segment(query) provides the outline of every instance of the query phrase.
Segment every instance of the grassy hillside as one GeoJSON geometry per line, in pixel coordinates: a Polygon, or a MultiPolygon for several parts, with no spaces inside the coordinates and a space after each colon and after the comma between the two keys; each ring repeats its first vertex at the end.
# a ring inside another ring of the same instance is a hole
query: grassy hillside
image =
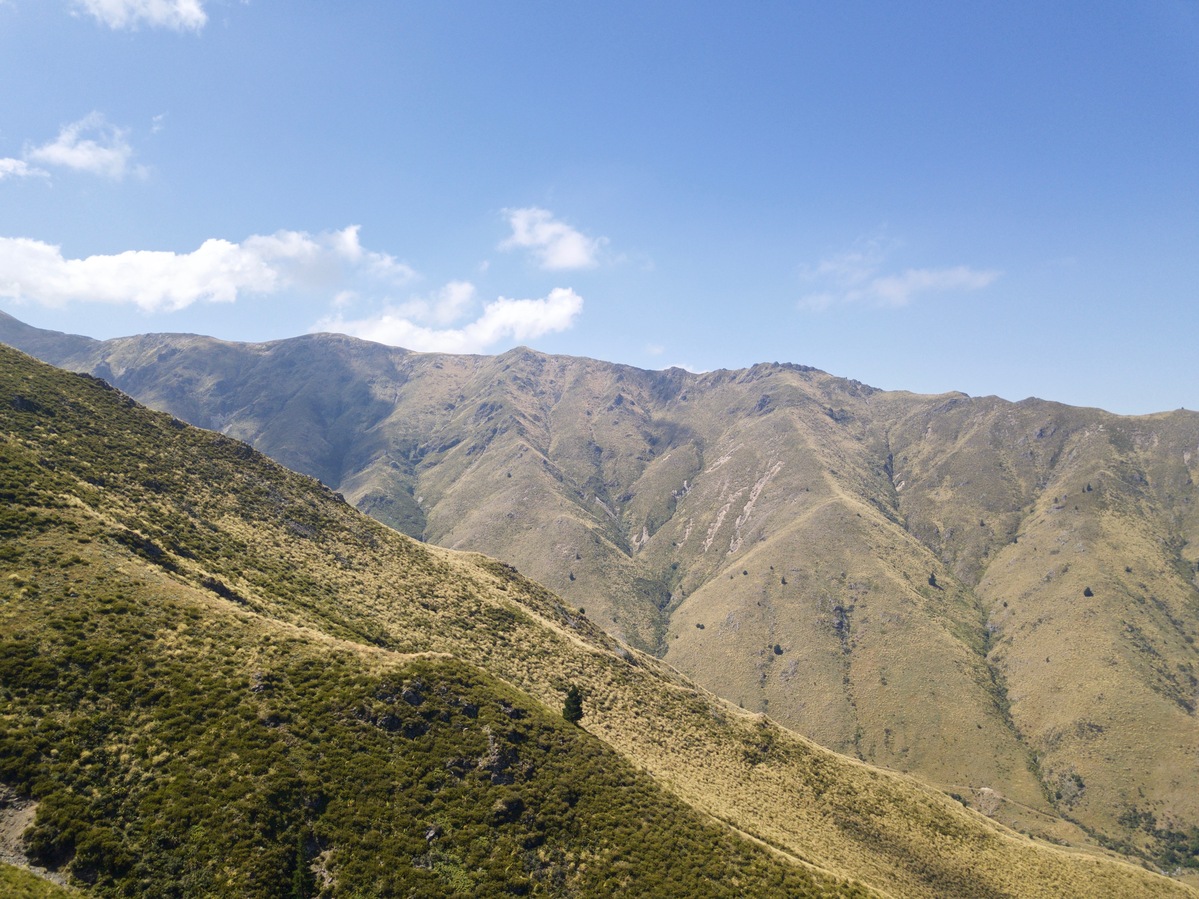
{"type": "Polygon", "coordinates": [[[529,695],[448,654],[421,647],[419,630],[395,638],[354,608],[354,595],[325,593],[325,567],[359,568],[366,549],[391,549],[390,570],[429,603],[435,590],[451,590],[472,606],[451,613],[466,631],[504,621],[504,606],[469,603],[470,592],[418,547],[366,521],[316,485],[267,463],[243,446],[137,409],[126,398],[96,383],[49,373],[6,350],[0,363],[3,566],[0,607],[0,777],[7,789],[37,802],[36,820],[23,837],[31,861],[64,871],[97,895],[194,896],[646,894],[865,896],[868,891],[779,856],[665,794],[651,777],[529,695]],[[286,549],[299,540],[323,545],[316,555],[286,549]],[[263,539],[239,543],[251,525],[269,527],[263,539]]]}
{"type": "Polygon", "coordinates": [[[40,878],[20,868],[0,863],[0,894],[9,899],[69,899],[78,895],[77,893],[40,878]]]}
{"type": "MultiPolygon", "coordinates": [[[[1199,630],[1194,469],[1199,460],[1199,417],[1186,412],[1134,420],[1045,403],[886,393],[798,366],[764,365],[741,372],[651,372],[518,350],[496,358],[413,354],[325,334],[267,345],[234,345],[197,337],[149,335],[64,350],[59,361],[94,370],[176,414],[239,436],[332,485],[359,507],[428,541],[500,555],[586,612],[567,631],[592,624],[653,651],[739,707],[768,715],[842,752],[919,775],[974,807],[1023,830],[1079,846],[1103,842],[1179,870],[1199,862],[1190,840],[1199,826],[1194,637],[1199,630]]],[[[374,613],[367,631],[396,633],[386,614],[374,613]]],[[[546,689],[514,675],[535,696],[546,689]]]]}
{"type": "Polygon", "coordinates": [[[1189,895],[1175,882],[1119,862],[1066,853],[1012,834],[916,782],[838,756],[708,695],[652,659],[629,650],[501,563],[421,546],[366,518],[310,479],[292,474],[238,443],[142,409],[100,382],[56,371],[6,349],[0,352],[0,486],[2,505],[0,774],[6,787],[38,803],[25,848],[34,862],[63,868],[96,895],[280,895],[423,894],[866,895],[871,888],[891,896],[1189,895]],[[586,691],[585,732],[564,723],[556,712],[569,683],[586,691]]]}
{"type": "Polygon", "coordinates": [[[987,616],[989,658],[1006,685],[1011,719],[1036,753],[1041,777],[1059,809],[1114,841],[1133,843],[1169,864],[1199,864],[1199,796],[1192,781],[1199,736],[1195,713],[1199,692],[1199,661],[1194,642],[1199,633],[1197,466],[1199,462],[1199,415],[1177,413],[1131,419],[1031,400],[1018,406],[983,400],[913,417],[898,427],[896,474],[918,488],[903,504],[911,528],[926,535],[949,567],[970,585],[987,616]],[[955,450],[934,463],[920,459],[921,443],[912,432],[925,433],[938,427],[955,450]],[[928,498],[940,491],[953,499],[935,508],[928,498]]]}

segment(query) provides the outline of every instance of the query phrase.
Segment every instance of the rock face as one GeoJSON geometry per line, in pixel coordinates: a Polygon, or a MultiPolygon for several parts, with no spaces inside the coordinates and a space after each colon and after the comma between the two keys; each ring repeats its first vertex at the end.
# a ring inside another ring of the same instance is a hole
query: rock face
{"type": "Polygon", "coordinates": [[[1180,412],[1132,418],[1045,402],[884,392],[802,366],[767,364],[736,372],[657,372],[518,349],[495,357],[416,354],[329,334],[253,346],[184,335],[151,335],[101,342],[38,332],[7,319],[0,322],[0,338],[64,366],[100,375],[149,405],[245,440],[298,471],[314,475],[379,520],[431,543],[480,551],[510,561],[614,635],[647,649],[736,704],[760,711],[834,749],[913,773],[1025,829],[1050,828],[1059,839],[1078,838],[1040,815],[1063,814],[1111,840],[1152,851],[1199,823],[1198,653],[1199,617],[1199,414],[1180,412]]]}

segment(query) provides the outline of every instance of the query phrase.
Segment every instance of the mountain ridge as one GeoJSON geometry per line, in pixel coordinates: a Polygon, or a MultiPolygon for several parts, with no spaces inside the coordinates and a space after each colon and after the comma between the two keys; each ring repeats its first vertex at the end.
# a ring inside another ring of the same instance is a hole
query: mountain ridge
{"type": "Polygon", "coordinates": [[[416,543],[363,516],[313,479],[289,472],[242,444],[142,408],[103,382],[62,372],[0,347],[0,476],[2,549],[0,780],[38,802],[28,850],[98,895],[278,895],[281,879],[306,894],[350,895],[363,884],[398,891],[605,895],[624,888],[671,896],[723,890],[731,895],[1194,895],[1188,887],[1118,861],[1064,851],[1013,833],[914,780],[841,757],[705,692],[662,663],[620,643],[504,563],[416,543]],[[586,690],[585,733],[547,715],[571,682],[586,690]],[[624,815],[597,817],[610,803],[626,803],[624,815]]]}
{"type": "MultiPolygon", "coordinates": [[[[380,520],[434,543],[483,551],[515,563],[613,633],[659,655],[722,696],[770,716],[832,748],[916,774],[1013,824],[1074,843],[1097,839],[1160,857],[1199,820],[1194,781],[1199,544],[1199,415],[1179,411],[1130,418],[1043,401],[884,392],[804,366],[771,364],[711,373],[655,372],[516,349],[495,357],[413,353],[321,334],[268,344],[238,345],[194,336],[146,335],[113,341],[61,343],[56,362],[98,374],[156,407],[235,436],[319,479],[380,520]]],[[[0,340],[13,338],[11,323],[0,319],[0,340]]],[[[44,354],[58,339],[36,332],[44,354]]]]}

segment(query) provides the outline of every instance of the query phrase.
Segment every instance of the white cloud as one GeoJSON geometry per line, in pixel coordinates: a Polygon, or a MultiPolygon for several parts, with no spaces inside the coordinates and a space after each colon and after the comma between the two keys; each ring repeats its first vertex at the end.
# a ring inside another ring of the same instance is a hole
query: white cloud
{"type": "MultiPolygon", "coordinates": [[[[569,329],[583,309],[583,298],[568,288],[556,288],[544,299],[510,299],[502,297],[485,305],[479,318],[462,326],[440,328],[421,323],[402,311],[408,306],[395,307],[370,318],[347,320],[338,315],[318,322],[314,330],[339,332],[377,342],[423,352],[475,353],[482,352],[502,341],[511,340],[521,342],[569,329]]],[[[449,292],[457,296],[474,295],[474,286],[455,281],[438,294],[449,292]]]]}
{"type": "Polygon", "coordinates": [[[498,246],[503,250],[521,248],[531,250],[538,260],[541,267],[548,270],[564,270],[590,268],[598,265],[598,256],[603,246],[607,244],[607,238],[590,238],[563,222],[554,218],[550,211],[535,207],[503,210],[512,229],[512,235],[498,246]]]}
{"type": "Polygon", "coordinates": [[[474,285],[464,281],[452,281],[441,288],[429,297],[415,297],[389,310],[389,314],[399,318],[408,319],[420,324],[444,327],[450,325],[464,316],[474,302],[476,293],[474,285]]]}
{"type": "Polygon", "coordinates": [[[105,25],[114,29],[134,29],[143,23],[153,27],[163,27],[181,31],[202,29],[208,20],[203,8],[204,0],[76,0],[76,5],[105,25]]]}
{"type": "Polygon", "coordinates": [[[359,242],[357,225],[339,231],[313,235],[305,232],[281,231],[269,236],[253,235],[240,244],[221,239],[209,239],[191,253],[136,250],[76,259],[64,258],[59,247],[27,238],[0,238],[0,297],[55,306],[77,301],[136,305],[146,311],[176,311],[199,301],[232,302],[246,294],[274,294],[286,289],[334,293],[363,286],[374,291],[386,290],[415,278],[415,272],[389,255],[364,250],[359,242]]]}
{"type": "Polygon", "coordinates": [[[48,172],[31,166],[24,160],[12,158],[0,158],[0,180],[7,178],[40,177],[48,177],[48,172]]]}
{"type": "Polygon", "coordinates": [[[931,293],[975,291],[987,287],[1001,275],[998,271],[976,269],[962,265],[944,268],[910,268],[895,272],[884,271],[884,262],[894,245],[876,239],[863,242],[848,252],[825,259],[815,266],[806,266],[801,269],[801,277],[815,288],[800,299],[801,308],[818,310],[837,305],[864,303],[876,306],[897,307],[906,306],[919,295],[931,293]]]}
{"type": "Polygon", "coordinates": [[[26,151],[25,156],[33,161],[92,173],[119,180],[128,172],[133,150],[127,140],[127,130],[111,125],[99,112],[93,112],[78,121],[63,127],[54,141],[26,151]]]}

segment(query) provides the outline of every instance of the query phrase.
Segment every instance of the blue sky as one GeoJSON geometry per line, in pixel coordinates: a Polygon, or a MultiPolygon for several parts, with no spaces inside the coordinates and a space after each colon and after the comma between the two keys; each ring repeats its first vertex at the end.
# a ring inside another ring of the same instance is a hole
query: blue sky
{"type": "Polygon", "coordinates": [[[439,3],[242,0],[0,0],[0,309],[38,326],[104,337],[148,331],[192,331],[235,340],[272,340],[316,330],[338,330],[415,349],[494,353],[518,345],[651,367],[736,368],[762,361],[795,361],[888,389],[1044,398],[1131,414],[1199,406],[1199,7],[1195,0],[1083,3],[439,3]]]}

